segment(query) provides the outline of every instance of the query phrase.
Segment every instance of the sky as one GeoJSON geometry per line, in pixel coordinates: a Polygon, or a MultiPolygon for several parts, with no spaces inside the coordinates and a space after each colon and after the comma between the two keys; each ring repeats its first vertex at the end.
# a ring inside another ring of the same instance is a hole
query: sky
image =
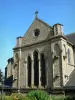
{"type": "Polygon", "coordinates": [[[4,70],[7,64],[7,60],[13,56],[13,48],[15,47],[16,43],[16,38],[19,36],[24,36],[25,33],[28,29],[31,24],[35,18],[35,11],[37,10],[39,11],[38,16],[38,17],[52,26],[57,23],[59,23],[63,24],[64,28],[64,32],[65,34],[69,34],[73,32],[75,32],[75,0],[0,0],[0,67],[4,73],[4,70]]]}

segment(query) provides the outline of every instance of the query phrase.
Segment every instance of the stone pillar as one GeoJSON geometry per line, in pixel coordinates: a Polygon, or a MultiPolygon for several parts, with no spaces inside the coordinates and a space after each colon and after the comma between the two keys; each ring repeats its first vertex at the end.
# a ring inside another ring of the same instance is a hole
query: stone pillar
{"type": "Polygon", "coordinates": [[[25,85],[26,89],[28,85],[28,70],[27,65],[27,61],[25,61],[25,85]]]}
{"type": "Polygon", "coordinates": [[[32,59],[31,68],[31,88],[35,87],[34,86],[34,61],[32,59]]]}
{"type": "Polygon", "coordinates": [[[34,86],[34,63],[33,52],[31,55],[31,62],[32,60],[31,65],[31,88],[35,87],[34,86]]]}
{"type": "Polygon", "coordinates": [[[46,56],[45,60],[45,64],[46,74],[46,89],[48,86],[48,58],[46,56]]]}
{"type": "Polygon", "coordinates": [[[38,65],[39,69],[39,74],[38,72],[39,76],[39,86],[38,86],[40,89],[41,85],[41,63],[40,58],[40,54],[38,54],[39,66],[38,65]]]}
{"type": "Polygon", "coordinates": [[[17,77],[18,81],[17,79],[18,83],[18,94],[20,91],[20,60],[18,63],[17,73],[18,75],[18,79],[17,77]]]}
{"type": "Polygon", "coordinates": [[[20,91],[20,70],[21,66],[20,68],[21,64],[21,49],[20,48],[19,53],[18,57],[19,55],[18,61],[19,59],[18,64],[18,94],[20,91]]]}

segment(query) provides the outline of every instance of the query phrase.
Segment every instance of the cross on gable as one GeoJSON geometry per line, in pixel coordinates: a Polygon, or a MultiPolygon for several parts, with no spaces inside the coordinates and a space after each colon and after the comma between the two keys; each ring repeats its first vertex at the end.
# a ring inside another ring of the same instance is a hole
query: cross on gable
{"type": "Polygon", "coordinates": [[[38,11],[35,12],[36,18],[38,17],[38,11]]]}

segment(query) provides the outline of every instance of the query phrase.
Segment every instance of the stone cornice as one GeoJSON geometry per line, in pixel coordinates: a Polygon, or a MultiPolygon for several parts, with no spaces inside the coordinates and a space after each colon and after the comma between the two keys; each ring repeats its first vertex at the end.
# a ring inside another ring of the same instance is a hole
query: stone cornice
{"type": "Polygon", "coordinates": [[[22,48],[27,47],[29,47],[35,45],[46,42],[50,41],[48,40],[44,40],[36,43],[25,45],[20,46],[22,47],[17,47],[13,48],[13,50],[22,48]]]}
{"type": "Polygon", "coordinates": [[[54,39],[61,38],[63,38],[68,41],[66,42],[68,43],[73,46],[75,46],[70,42],[69,42],[67,38],[65,36],[61,35],[56,35],[58,36],[51,36],[49,39],[43,40],[39,42],[31,44],[24,45],[17,47],[13,48],[13,50],[19,49],[22,48],[28,47],[42,43],[45,43],[50,41],[54,39]]]}

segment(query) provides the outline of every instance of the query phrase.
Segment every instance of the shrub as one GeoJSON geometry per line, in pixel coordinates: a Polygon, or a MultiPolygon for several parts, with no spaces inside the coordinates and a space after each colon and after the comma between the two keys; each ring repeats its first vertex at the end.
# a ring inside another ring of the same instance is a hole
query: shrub
{"type": "Polygon", "coordinates": [[[14,100],[25,100],[25,96],[20,93],[20,94],[15,93],[11,95],[11,98],[14,98],[14,100]]]}
{"type": "Polygon", "coordinates": [[[32,100],[50,100],[50,97],[47,92],[39,90],[35,90],[30,92],[27,94],[27,98],[28,97],[32,100]]]}
{"type": "Polygon", "coordinates": [[[5,96],[5,99],[2,100],[13,100],[15,99],[10,96],[5,96]]]}
{"type": "Polygon", "coordinates": [[[63,100],[75,100],[75,96],[68,96],[63,100]]]}
{"type": "MultiPolygon", "coordinates": [[[[24,99],[25,100],[32,100],[30,98],[26,96],[24,99]]],[[[33,100],[34,100],[34,99],[33,98],[33,100]]]]}

